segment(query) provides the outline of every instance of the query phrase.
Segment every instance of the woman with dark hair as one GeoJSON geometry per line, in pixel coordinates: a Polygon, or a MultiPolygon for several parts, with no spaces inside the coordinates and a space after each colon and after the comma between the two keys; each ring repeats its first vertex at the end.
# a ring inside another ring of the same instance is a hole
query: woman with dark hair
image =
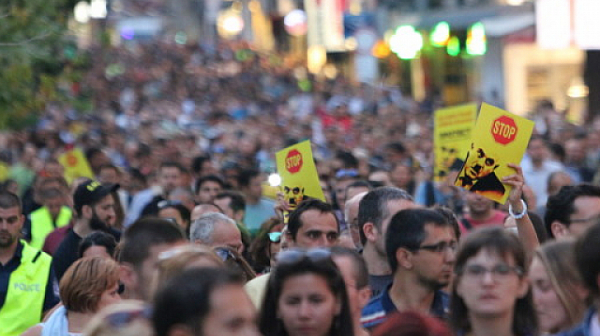
{"type": "Polygon", "coordinates": [[[344,279],[332,259],[329,251],[324,249],[313,249],[308,251],[298,250],[291,250],[279,253],[277,266],[271,274],[265,296],[259,321],[259,329],[264,336],[354,336],[352,320],[344,279]]]}
{"type": "Polygon", "coordinates": [[[527,277],[527,263],[526,252],[518,237],[500,227],[486,227],[481,229],[477,229],[463,239],[456,256],[455,269],[456,278],[453,285],[450,309],[451,313],[450,323],[458,335],[480,336],[499,335],[526,336],[536,335],[538,330],[536,313],[532,301],[532,296],[527,277]]]}
{"type": "Polygon", "coordinates": [[[268,273],[274,265],[276,259],[275,258],[280,249],[280,244],[282,236],[283,224],[281,219],[274,217],[264,222],[261,226],[261,229],[256,237],[250,247],[250,252],[252,257],[254,269],[257,273],[268,273]]]}
{"type": "Polygon", "coordinates": [[[189,237],[191,222],[191,214],[190,210],[183,205],[180,201],[165,200],[158,203],[158,217],[170,220],[181,227],[185,232],[187,237],[189,237]]]}
{"type": "Polygon", "coordinates": [[[115,239],[113,235],[100,231],[94,231],[85,237],[80,243],[78,252],[79,258],[88,257],[98,256],[111,258],[115,260],[115,251],[117,244],[115,239]]]}

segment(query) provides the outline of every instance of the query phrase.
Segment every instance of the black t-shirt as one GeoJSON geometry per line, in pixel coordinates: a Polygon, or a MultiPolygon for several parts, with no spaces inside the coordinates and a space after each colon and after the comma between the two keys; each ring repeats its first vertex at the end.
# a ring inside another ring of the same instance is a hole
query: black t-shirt
{"type": "Polygon", "coordinates": [[[78,258],[78,253],[79,245],[82,239],[82,238],[75,233],[71,228],[57,249],[53,256],[53,266],[58,280],[60,281],[62,277],[70,265],[74,263],[78,258]]]}
{"type": "MultiPolygon", "coordinates": [[[[60,281],[66,271],[78,258],[79,247],[82,237],[76,234],[72,228],[71,228],[57,249],[53,256],[53,267],[57,277],[58,281],[60,281]]],[[[110,233],[114,236],[116,241],[118,242],[120,238],[120,232],[117,231],[111,228],[109,233],[110,233]]]]}

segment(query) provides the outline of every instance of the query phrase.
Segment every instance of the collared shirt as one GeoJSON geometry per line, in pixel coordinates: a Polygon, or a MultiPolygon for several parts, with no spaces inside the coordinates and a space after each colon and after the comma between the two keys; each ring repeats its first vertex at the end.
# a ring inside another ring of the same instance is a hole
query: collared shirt
{"type": "MultiPolygon", "coordinates": [[[[377,296],[373,297],[367,305],[363,308],[362,313],[361,322],[364,328],[371,330],[387,320],[388,316],[393,313],[398,311],[389,294],[391,284],[387,289],[383,291],[377,296]]],[[[448,319],[449,309],[449,295],[439,290],[434,292],[434,297],[430,311],[432,315],[443,320],[448,319]]]]}
{"type": "MultiPolygon", "coordinates": [[[[23,244],[19,242],[13,258],[4,265],[0,264],[0,310],[3,306],[7,295],[11,273],[15,271],[21,264],[21,260],[23,248],[23,244]]],[[[49,278],[47,282],[43,307],[43,311],[46,311],[59,303],[58,287],[58,283],[54,272],[51,267],[49,274],[49,278]]]]}
{"type": "Polygon", "coordinates": [[[597,311],[595,307],[591,307],[586,314],[582,322],[571,329],[567,331],[561,332],[554,336],[599,336],[593,333],[594,331],[593,322],[594,324],[594,319],[598,320],[597,311]]]}

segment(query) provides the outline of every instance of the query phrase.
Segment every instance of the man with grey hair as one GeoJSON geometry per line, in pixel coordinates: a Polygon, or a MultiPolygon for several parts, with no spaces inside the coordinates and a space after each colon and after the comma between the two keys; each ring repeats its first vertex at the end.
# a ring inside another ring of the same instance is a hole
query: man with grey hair
{"type": "Polygon", "coordinates": [[[244,249],[241,238],[241,234],[235,223],[232,219],[221,213],[213,212],[209,212],[201,216],[192,223],[190,231],[190,242],[205,245],[212,247],[229,247],[235,250],[241,254],[244,249]]]}
{"type": "Polygon", "coordinates": [[[388,285],[392,283],[393,275],[389,264],[387,260],[385,245],[385,234],[391,218],[394,215],[401,210],[412,208],[416,206],[411,196],[407,192],[399,188],[386,186],[377,188],[369,192],[360,200],[358,212],[358,225],[360,229],[360,239],[363,246],[363,257],[367,263],[369,274],[369,284],[372,290],[374,296],[386,289],[388,285]]]}

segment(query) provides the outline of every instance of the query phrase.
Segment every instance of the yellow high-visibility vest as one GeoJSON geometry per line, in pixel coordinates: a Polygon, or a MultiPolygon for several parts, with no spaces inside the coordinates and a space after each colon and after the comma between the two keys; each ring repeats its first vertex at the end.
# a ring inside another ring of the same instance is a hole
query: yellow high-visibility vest
{"type": "Polygon", "coordinates": [[[22,241],[23,247],[20,265],[11,273],[9,283],[7,294],[4,304],[0,310],[0,336],[18,336],[33,325],[41,322],[43,306],[45,298],[47,284],[49,277],[51,262],[51,257],[45,253],[31,247],[26,242],[22,241]]]}

